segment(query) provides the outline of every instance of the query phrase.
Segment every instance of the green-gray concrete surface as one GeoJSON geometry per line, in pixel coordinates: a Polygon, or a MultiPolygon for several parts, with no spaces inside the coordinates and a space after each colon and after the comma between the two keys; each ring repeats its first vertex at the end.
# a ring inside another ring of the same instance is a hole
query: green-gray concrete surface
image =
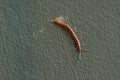
{"type": "Polygon", "coordinates": [[[0,0],[0,80],[120,80],[120,0],[0,0]],[[76,51],[76,47],[69,33],[65,29],[54,24],[48,22],[48,21],[60,16],[64,17],[64,22],[68,23],[75,32],[79,39],[81,43],[81,47],[84,49],[89,49],[89,51],[83,52],[80,60],[75,59],[78,56],[73,56],[76,51]]]}

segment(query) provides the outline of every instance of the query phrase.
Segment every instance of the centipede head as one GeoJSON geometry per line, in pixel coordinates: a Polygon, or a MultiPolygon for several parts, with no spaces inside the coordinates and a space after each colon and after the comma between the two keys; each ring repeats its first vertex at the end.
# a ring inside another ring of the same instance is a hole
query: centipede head
{"type": "Polygon", "coordinates": [[[61,15],[60,17],[56,17],[55,20],[58,20],[63,21],[64,19],[61,15]]]}
{"type": "Polygon", "coordinates": [[[60,17],[56,17],[55,19],[48,21],[50,22],[54,22],[58,20],[59,21],[64,21],[64,19],[61,15],[60,17]]]}

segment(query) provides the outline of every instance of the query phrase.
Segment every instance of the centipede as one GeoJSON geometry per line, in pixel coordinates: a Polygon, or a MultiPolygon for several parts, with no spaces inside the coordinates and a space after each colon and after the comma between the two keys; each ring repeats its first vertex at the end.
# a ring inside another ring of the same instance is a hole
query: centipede
{"type": "Polygon", "coordinates": [[[82,51],[82,50],[81,46],[80,41],[71,27],[66,23],[61,20],[62,19],[64,18],[62,17],[58,17],[52,20],[49,21],[54,23],[55,23],[55,24],[60,26],[67,30],[71,36],[75,43],[78,51],[80,54],[82,51]]]}

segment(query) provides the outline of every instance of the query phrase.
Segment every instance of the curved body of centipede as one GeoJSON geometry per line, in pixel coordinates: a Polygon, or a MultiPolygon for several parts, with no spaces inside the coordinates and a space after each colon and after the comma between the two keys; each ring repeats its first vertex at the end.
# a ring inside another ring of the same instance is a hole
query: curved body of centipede
{"type": "Polygon", "coordinates": [[[82,51],[81,47],[80,42],[75,33],[69,25],[63,22],[58,18],[56,18],[50,22],[53,22],[58,25],[64,28],[69,32],[73,39],[76,45],[78,52],[81,52],[82,51]]]}

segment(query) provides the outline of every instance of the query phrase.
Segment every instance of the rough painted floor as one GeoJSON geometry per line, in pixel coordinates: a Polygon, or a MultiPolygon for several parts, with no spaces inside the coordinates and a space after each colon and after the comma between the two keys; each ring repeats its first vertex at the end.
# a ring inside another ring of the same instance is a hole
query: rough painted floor
{"type": "Polygon", "coordinates": [[[120,0],[0,0],[0,80],[119,80],[120,78],[120,39],[120,0]],[[79,39],[80,39],[81,43],[83,49],[89,49],[89,52],[82,52],[82,58],[79,62],[73,54],[76,50],[75,45],[68,32],[62,28],[58,26],[48,22],[50,20],[60,16],[64,16],[65,22],[69,24],[75,32],[79,39]]]}

